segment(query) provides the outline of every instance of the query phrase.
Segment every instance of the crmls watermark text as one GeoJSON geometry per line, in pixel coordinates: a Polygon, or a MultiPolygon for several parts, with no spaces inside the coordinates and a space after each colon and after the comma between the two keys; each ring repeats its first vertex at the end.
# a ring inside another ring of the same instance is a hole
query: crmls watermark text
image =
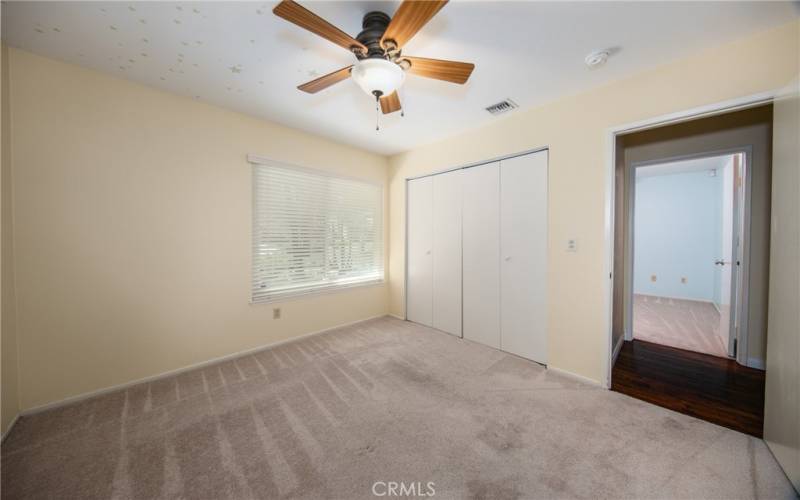
{"type": "Polygon", "coordinates": [[[392,481],[378,481],[372,484],[372,492],[374,496],[381,497],[430,497],[435,496],[435,482],[430,482],[424,483],[418,481],[409,483],[392,481]]]}

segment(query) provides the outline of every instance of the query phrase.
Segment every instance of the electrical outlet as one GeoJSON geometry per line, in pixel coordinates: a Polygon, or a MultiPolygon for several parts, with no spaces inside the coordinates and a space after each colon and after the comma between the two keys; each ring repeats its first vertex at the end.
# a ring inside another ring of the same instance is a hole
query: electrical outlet
{"type": "Polygon", "coordinates": [[[655,275],[651,275],[650,280],[652,282],[656,282],[657,280],[657,276],[655,275]]]}
{"type": "Polygon", "coordinates": [[[687,279],[686,277],[681,277],[681,282],[682,284],[686,284],[688,280],[687,279]]]}
{"type": "Polygon", "coordinates": [[[281,308],[273,308],[273,319],[280,319],[281,317],[281,308]]]}

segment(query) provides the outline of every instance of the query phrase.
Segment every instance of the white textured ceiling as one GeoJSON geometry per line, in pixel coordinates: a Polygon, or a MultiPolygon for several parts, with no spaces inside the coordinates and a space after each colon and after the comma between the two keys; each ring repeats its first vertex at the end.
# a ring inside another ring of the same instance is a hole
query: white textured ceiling
{"type": "MultiPolygon", "coordinates": [[[[283,124],[383,154],[395,154],[502,118],[489,115],[484,107],[510,97],[524,109],[688,55],[694,51],[786,23],[799,14],[791,3],[741,2],[450,2],[403,50],[408,55],[475,62],[476,68],[468,84],[461,86],[409,75],[400,93],[405,112],[381,117],[381,131],[375,132],[375,103],[350,80],[311,96],[295,89],[299,84],[352,63],[355,58],[345,50],[272,15],[273,2],[3,2],[3,38],[13,46],[108,73],[283,124]],[[615,53],[604,67],[588,70],[582,60],[591,50],[614,47],[615,53]]],[[[360,30],[362,14],[374,9],[393,14],[399,2],[304,2],[300,3],[355,37],[360,30]]]]}

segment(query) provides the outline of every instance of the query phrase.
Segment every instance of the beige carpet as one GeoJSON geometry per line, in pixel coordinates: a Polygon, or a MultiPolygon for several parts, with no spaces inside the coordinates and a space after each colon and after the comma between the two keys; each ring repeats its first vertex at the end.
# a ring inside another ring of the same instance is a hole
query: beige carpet
{"type": "Polygon", "coordinates": [[[719,334],[720,314],[712,303],[635,294],[634,299],[634,325],[633,336],[637,339],[669,346],[722,357],[729,357],[719,334]]]}
{"type": "Polygon", "coordinates": [[[552,373],[533,363],[411,323],[385,317],[210,367],[20,420],[2,448],[2,498],[183,498],[198,499],[245,498],[371,498],[374,482],[434,483],[435,498],[792,498],[794,491],[761,440],[552,373]]]}

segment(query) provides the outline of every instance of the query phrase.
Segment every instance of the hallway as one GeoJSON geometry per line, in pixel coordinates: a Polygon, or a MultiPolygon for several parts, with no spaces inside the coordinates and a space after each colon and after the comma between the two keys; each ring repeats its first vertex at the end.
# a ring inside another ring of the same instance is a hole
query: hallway
{"type": "Polygon", "coordinates": [[[625,342],[613,368],[612,377],[612,390],[678,412],[689,415],[760,438],[763,433],[765,372],[740,365],[732,360],[659,345],[639,340],[625,342]]]}

